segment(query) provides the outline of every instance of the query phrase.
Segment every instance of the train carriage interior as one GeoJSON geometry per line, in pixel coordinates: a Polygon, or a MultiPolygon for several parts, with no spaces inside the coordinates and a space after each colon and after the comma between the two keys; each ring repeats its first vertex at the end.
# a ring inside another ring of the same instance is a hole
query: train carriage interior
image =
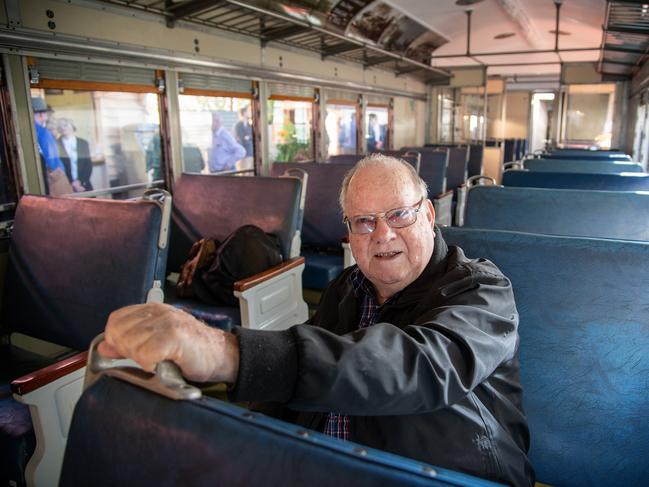
{"type": "Polygon", "coordinates": [[[649,280],[649,126],[649,3],[637,0],[0,0],[0,486],[103,485],[497,485],[467,472],[344,441],[248,410],[246,404],[230,403],[224,383],[204,387],[184,381],[177,367],[165,361],[150,375],[132,363],[102,358],[96,349],[109,313],[125,305],[154,302],[170,304],[219,329],[285,330],[312,317],[327,286],[356,262],[338,198],[344,176],[357,162],[374,153],[402,159],[426,182],[439,233],[470,257],[491,259],[511,280],[519,314],[521,384],[530,433],[529,457],[539,485],[572,486],[647,485],[649,476],[649,299],[643,287],[649,280]],[[271,265],[242,274],[252,254],[228,265],[224,248],[244,225],[256,225],[273,240],[278,257],[271,265]],[[227,281],[226,300],[205,292],[227,281]],[[218,267],[220,281],[203,279],[206,270],[218,267]]]}

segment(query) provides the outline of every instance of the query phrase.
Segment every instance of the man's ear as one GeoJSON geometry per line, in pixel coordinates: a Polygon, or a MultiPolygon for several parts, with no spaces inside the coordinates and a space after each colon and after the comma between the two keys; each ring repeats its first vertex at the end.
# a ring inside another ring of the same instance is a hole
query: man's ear
{"type": "Polygon", "coordinates": [[[427,198],[426,203],[426,216],[432,227],[435,223],[435,211],[431,200],[427,198]]]}

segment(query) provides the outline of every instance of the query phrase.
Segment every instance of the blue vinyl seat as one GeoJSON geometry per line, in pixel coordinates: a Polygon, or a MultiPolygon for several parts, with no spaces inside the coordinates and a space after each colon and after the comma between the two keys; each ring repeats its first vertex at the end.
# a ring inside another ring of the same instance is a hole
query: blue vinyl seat
{"type": "MultiPolygon", "coordinates": [[[[467,174],[467,178],[474,176],[481,175],[483,168],[484,146],[483,144],[466,144],[469,154],[468,157],[467,174]]],[[[465,144],[425,144],[424,148],[440,148],[463,147],[465,144]]]]}
{"type": "Polygon", "coordinates": [[[302,181],[295,177],[248,177],[220,175],[184,174],[175,182],[172,213],[168,271],[179,272],[181,265],[186,261],[192,244],[205,236],[221,242],[238,227],[249,224],[256,225],[267,233],[275,235],[279,240],[284,263],[262,275],[257,275],[235,284],[234,295],[239,298],[239,306],[235,307],[207,304],[191,298],[178,298],[172,286],[166,285],[165,301],[189,312],[213,326],[228,330],[235,326],[243,326],[257,328],[282,328],[307,320],[307,308],[301,297],[303,260],[297,257],[298,250],[294,248],[299,240],[300,204],[302,181]]]}
{"type": "Polygon", "coordinates": [[[420,156],[420,164],[419,175],[426,183],[428,187],[428,196],[433,203],[435,209],[436,221],[439,225],[450,226],[452,223],[452,205],[454,193],[452,190],[447,191],[447,174],[450,155],[450,151],[445,147],[403,147],[401,151],[419,152],[420,156]]]}
{"type": "Polygon", "coordinates": [[[173,401],[112,377],[101,377],[84,394],[76,409],[60,483],[62,487],[133,485],[154,485],[160,487],[225,485],[246,487],[265,486],[284,486],[337,487],[351,485],[356,487],[393,486],[455,486],[488,487],[497,484],[463,474],[446,470],[349,442],[345,442],[210,398],[173,401]]]}
{"type": "MultiPolygon", "coordinates": [[[[453,223],[459,224],[463,210],[466,188],[466,184],[469,173],[469,168],[470,156],[472,145],[443,145],[427,144],[424,149],[448,150],[448,160],[446,174],[446,184],[445,189],[448,191],[453,191],[453,196],[451,212],[453,223]]],[[[476,155],[472,161],[471,170],[476,171],[476,165],[481,165],[482,152],[476,149],[476,155]],[[479,163],[477,157],[481,157],[479,163]]]]}
{"type": "Polygon", "coordinates": [[[649,193],[643,192],[597,191],[542,188],[527,188],[492,186],[475,186],[468,191],[464,225],[466,227],[560,235],[593,237],[649,241],[649,193]]]}
{"type": "Polygon", "coordinates": [[[538,172],[519,170],[508,170],[503,173],[502,182],[503,186],[569,189],[579,189],[613,191],[649,191],[649,174],[641,173],[613,174],[571,173],[538,172]]]}
{"type": "Polygon", "coordinates": [[[308,173],[309,189],[306,195],[302,236],[302,254],[305,258],[305,269],[303,275],[303,284],[305,288],[314,289],[324,289],[330,281],[336,278],[343,270],[343,251],[341,245],[343,239],[347,234],[347,230],[342,221],[342,216],[339,209],[338,198],[339,192],[344,176],[355,164],[340,162],[334,164],[310,163],[276,163],[272,166],[271,173],[277,177],[289,169],[298,168],[308,173]]]}
{"type": "Polygon", "coordinates": [[[587,159],[591,160],[595,159],[610,160],[612,159],[624,161],[630,161],[631,157],[624,153],[617,151],[598,150],[568,149],[558,149],[542,156],[545,158],[572,159],[587,159]]]}
{"type": "Polygon", "coordinates": [[[516,162],[516,139],[504,139],[503,154],[504,152],[503,159],[504,163],[512,162],[516,162]]]}
{"type": "Polygon", "coordinates": [[[452,227],[441,231],[449,245],[458,245],[472,258],[483,257],[493,261],[512,282],[520,318],[520,339],[519,354],[525,411],[529,422],[531,441],[529,456],[539,482],[556,486],[589,487],[617,485],[644,485],[649,474],[649,397],[647,390],[649,371],[649,323],[647,319],[649,276],[649,243],[574,237],[565,237],[452,227]]]}
{"type": "Polygon", "coordinates": [[[103,330],[110,312],[123,306],[151,301],[161,301],[167,254],[168,200],[164,193],[154,192],[137,201],[120,201],[78,198],[59,198],[29,195],[22,197],[17,207],[5,281],[2,311],[3,343],[0,359],[0,482],[13,485],[40,484],[59,471],[73,404],[80,394],[85,355],[74,351],[86,350],[93,337],[103,330]],[[48,353],[36,352],[17,343],[18,333],[54,344],[48,353]],[[40,448],[25,472],[26,464],[38,444],[40,448]],[[31,419],[39,426],[35,437],[31,419]],[[13,395],[18,401],[9,396],[9,381],[13,395]]]}
{"type": "Polygon", "coordinates": [[[622,173],[640,173],[644,171],[641,164],[631,162],[618,160],[608,160],[565,159],[548,159],[540,158],[538,159],[528,159],[524,161],[524,168],[530,171],[541,172],[594,173],[618,174],[622,173]]]}
{"type": "Polygon", "coordinates": [[[453,221],[456,225],[460,223],[465,199],[469,157],[469,146],[449,147],[449,159],[447,173],[447,189],[454,191],[453,200],[453,221]]]}

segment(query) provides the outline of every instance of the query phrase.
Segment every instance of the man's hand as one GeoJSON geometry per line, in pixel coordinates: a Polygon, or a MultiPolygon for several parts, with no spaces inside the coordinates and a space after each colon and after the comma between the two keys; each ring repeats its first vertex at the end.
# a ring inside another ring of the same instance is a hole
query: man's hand
{"type": "Polygon", "coordinates": [[[178,365],[187,379],[202,382],[223,382],[234,383],[237,378],[239,366],[239,350],[237,340],[235,336],[215,328],[210,328],[190,315],[169,305],[157,303],[149,303],[125,307],[113,312],[109,317],[105,332],[105,341],[100,344],[99,349],[100,354],[109,358],[130,358],[148,371],[153,371],[156,364],[164,360],[170,360],[178,365]]]}

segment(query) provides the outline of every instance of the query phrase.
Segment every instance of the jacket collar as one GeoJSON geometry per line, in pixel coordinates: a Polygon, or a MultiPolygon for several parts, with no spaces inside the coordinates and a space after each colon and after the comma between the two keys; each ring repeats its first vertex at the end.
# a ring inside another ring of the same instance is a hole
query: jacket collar
{"type": "Polygon", "coordinates": [[[434,227],[435,235],[433,253],[429,262],[417,279],[401,291],[397,299],[394,303],[395,306],[400,306],[412,303],[414,301],[418,301],[423,293],[429,293],[431,284],[445,273],[447,265],[448,247],[438,226],[434,227]]]}

